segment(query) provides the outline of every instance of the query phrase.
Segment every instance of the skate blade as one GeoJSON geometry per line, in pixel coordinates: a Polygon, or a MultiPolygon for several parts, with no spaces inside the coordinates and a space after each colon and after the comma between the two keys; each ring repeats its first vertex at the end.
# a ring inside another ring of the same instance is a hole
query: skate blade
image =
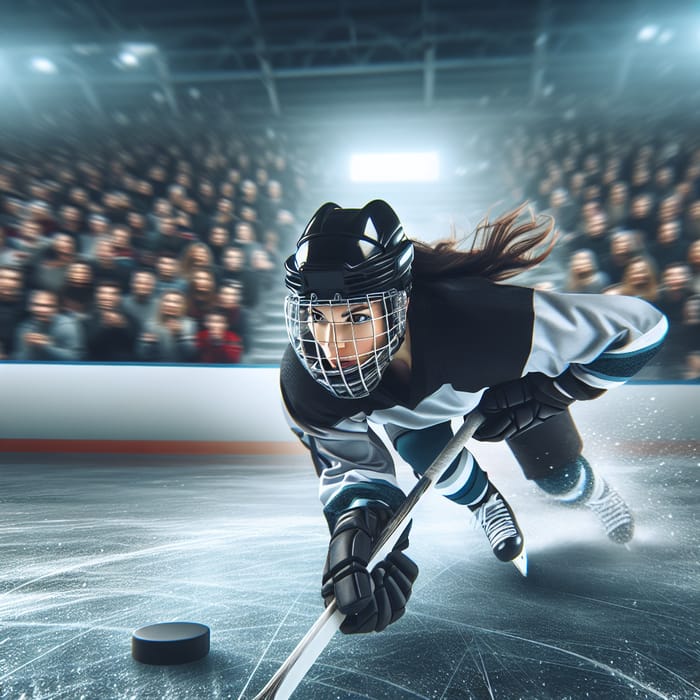
{"type": "Polygon", "coordinates": [[[524,548],[520,555],[515,558],[511,562],[516,568],[523,577],[527,577],[527,569],[528,563],[526,550],[525,552],[524,548]]]}

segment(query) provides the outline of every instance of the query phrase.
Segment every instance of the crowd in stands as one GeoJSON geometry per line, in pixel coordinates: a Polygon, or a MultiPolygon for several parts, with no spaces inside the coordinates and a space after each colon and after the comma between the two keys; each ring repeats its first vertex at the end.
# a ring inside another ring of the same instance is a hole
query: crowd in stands
{"type": "Polygon", "coordinates": [[[561,234],[550,260],[535,271],[538,286],[567,292],[636,295],[658,306],[667,316],[671,326],[664,346],[644,375],[648,379],[700,379],[700,138],[694,124],[675,123],[627,124],[615,127],[554,128],[537,132],[523,131],[511,137],[504,150],[505,173],[514,201],[531,200],[538,211],[553,215],[561,234]]]}
{"type": "MultiPolygon", "coordinates": [[[[282,260],[294,246],[299,226],[318,203],[305,201],[304,173],[313,172],[313,162],[305,166],[283,137],[268,130],[254,136],[224,129],[149,124],[83,138],[78,135],[41,144],[29,141],[0,153],[0,360],[235,363],[246,360],[255,344],[254,323],[267,293],[282,300],[282,260]]],[[[670,319],[670,332],[663,350],[645,371],[647,379],[700,379],[700,139],[691,126],[656,124],[640,126],[556,126],[544,129],[521,128],[495,143],[512,204],[529,200],[536,210],[554,215],[560,235],[552,255],[525,282],[566,292],[638,295],[661,308],[670,319]]]]}
{"type": "Polygon", "coordinates": [[[161,128],[140,133],[138,129],[105,138],[58,138],[41,145],[26,142],[0,154],[0,359],[26,361],[164,362],[239,363],[253,349],[255,320],[268,291],[280,288],[282,256],[296,238],[295,210],[303,184],[293,171],[282,139],[268,132],[254,138],[161,128]]]}

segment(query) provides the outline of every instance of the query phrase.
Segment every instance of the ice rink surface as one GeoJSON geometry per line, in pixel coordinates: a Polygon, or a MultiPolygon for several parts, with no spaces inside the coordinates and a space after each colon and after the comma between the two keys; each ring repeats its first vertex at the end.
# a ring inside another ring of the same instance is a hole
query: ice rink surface
{"type": "MultiPolygon", "coordinates": [[[[316,476],[305,458],[160,459],[87,457],[46,460],[2,456],[0,558],[0,698],[69,700],[253,698],[322,611],[319,582],[328,537],[316,495],[316,476]],[[130,633],[138,626],[172,620],[192,620],[211,627],[211,652],[204,660],[179,667],[154,667],[137,664],[130,656],[130,633]]],[[[498,445],[479,458],[514,507],[526,536],[530,567],[527,579],[493,557],[482,532],[475,529],[465,510],[429,493],[418,507],[409,552],[421,569],[406,616],[385,632],[368,636],[336,635],[293,697],[302,700],[400,699],[597,700],[639,698],[700,699],[700,584],[698,506],[699,454],[596,455],[592,460],[627,499],[637,514],[637,533],[629,551],[607,541],[591,513],[557,507],[518,474],[505,447],[498,445]]],[[[402,484],[410,489],[412,476],[401,466],[402,484]]]]}

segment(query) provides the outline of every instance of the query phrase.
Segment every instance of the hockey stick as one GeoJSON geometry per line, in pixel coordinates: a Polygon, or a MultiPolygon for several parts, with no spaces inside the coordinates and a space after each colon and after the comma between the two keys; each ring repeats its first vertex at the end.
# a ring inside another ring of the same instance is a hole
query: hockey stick
{"type": "MultiPolygon", "coordinates": [[[[464,423],[450,440],[409,493],[403,503],[389,521],[373,548],[367,569],[371,570],[388,555],[398,540],[408,519],[421,498],[438,480],[441,475],[453,461],[484,420],[483,416],[475,410],[468,415],[464,423]]],[[[344,621],[345,616],[337,610],[334,598],[275,674],[254,700],[288,700],[308,671],[344,621]]]]}

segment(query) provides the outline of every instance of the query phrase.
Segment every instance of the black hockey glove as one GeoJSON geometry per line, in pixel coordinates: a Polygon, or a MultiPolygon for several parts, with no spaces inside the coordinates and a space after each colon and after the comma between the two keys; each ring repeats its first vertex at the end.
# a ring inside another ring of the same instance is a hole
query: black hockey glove
{"type": "Polygon", "coordinates": [[[402,616],[412,592],[412,585],[418,574],[418,566],[401,551],[408,546],[408,526],[392,552],[369,573],[367,568],[373,544],[392,515],[387,507],[375,505],[351,508],[340,515],[332,533],[322,581],[322,595],[327,606],[335,595],[339,611],[347,616],[340,629],[347,634],[365,633],[383,630],[402,616]]]}
{"type": "Polygon", "coordinates": [[[575,378],[568,370],[557,377],[552,378],[540,373],[531,373],[519,379],[489,388],[483,395],[478,408],[486,418],[475,434],[476,438],[483,441],[500,441],[514,436],[564,411],[576,400],[589,400],[599,396],[605,391],[588,385],[575,378]]]}

